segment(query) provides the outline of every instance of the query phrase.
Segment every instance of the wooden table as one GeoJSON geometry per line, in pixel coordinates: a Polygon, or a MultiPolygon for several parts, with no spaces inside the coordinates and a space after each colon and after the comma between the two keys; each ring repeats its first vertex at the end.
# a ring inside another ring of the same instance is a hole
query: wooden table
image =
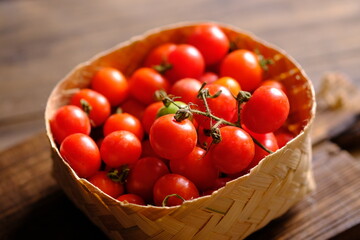
{"type": "MultiPolygon", "coordinates": [[[[55,84],[77,64],[88,59],[97,53],[152,28],[181,21],[209,20],[223,22],[249,31],[284,49],[301,64],[318,89],[325,72],[343,72],[355,86],[360,87],[360,2],[356,0],[287,1],[283,0],[224,1],[186,0],[179,1],[143,0],[122,1],[22,0],[14,1],[0,0],[0,238],[10,239],[33,238],[77,239],[86,236],[98,239],[104,236],[65,196],[50,176],[51,165],[48,144],[44,132],[43,113],[47,97],[55,84]]],[[[358,239],[360,235],[359,159],[342,150],[328,140],[336,136],[337,143],[344,142],[344,126],[359,130],[354,124],[357,111],[351,111],[351,117],[336,121],[332,131],[325,131],[314,148],[314,167],[319,188],[316,193],[296,206],[284,216],[253,235],[249,239],[273,238],[296,239],[326,238],[345,239],[358,239]],[[340,173],[346,174],[346,178],[342,179],[340,173]]],[[[359,148],[353,148],[351,152],[358,156],[359,148]]],[[[340,116],[342,112],[328,113],[333,116],[340,116]]]]}

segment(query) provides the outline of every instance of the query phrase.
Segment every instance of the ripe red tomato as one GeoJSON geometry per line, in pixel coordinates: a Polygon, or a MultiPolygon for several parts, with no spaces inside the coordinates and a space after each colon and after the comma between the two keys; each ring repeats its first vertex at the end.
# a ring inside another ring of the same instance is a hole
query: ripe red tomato
{"type": "Polygon", "coordinates": [[[124,194],[118,197],[117,200],[118,200],[125,203],[130,203],[140,205],[145,205],[145,201],[139,196],[135,194],[127,193],[129,194],[124,194]]]}
{"type": "Polygon", "coordinates": [[[98,171],[97,173],[90,178],[89,177],[89,182],[100,189],[101,191],[110,196],[114,198],[118,197],[124,193],[124,189],[123,185],[119,182],[114,181],[109,177],[108,176],[108,172],[104,171],[98,171]]]}
{"type": "Polygon", "coordinates": [[[70,101],[71,104],[79,107],[83,109],[88,115],[90,119],[92,125],[96,127],[104,123],[109,116],[111,112],[111,107],[109,101],[101,94],[93,90],[89,89],[82,89],[73,95],[70,101]]]}
{"type": "MultiPolygon", "coordinates": [[[[154,186],[153,192],[154,200],[155,205],[162,206],[163,200],[168,196],[172,194],[176,194],[180,196],[185,200],[190,200],[199,197],[199,193],[197,188],[191,181],[184,177],[178,174],[166,174],[157,180],[154,186]]],[[[181,205],[184,201],[175,196],[172,196],[168,198],[166,206],[172,206],[181,205]]]]}
{"type": "Polygon", "coordinates": [[[203,57],[199,51],[194,47],[190,45],[186,44],[178,44],[174,50],[170,52],[167,59],[167,63],[171,65],[171,68],[165,72],[165,77],[170,81],[174,83],[175,82],[180,79],[187,78],[197,78],[201,77],[204,71],[205,67],[205,63],[203,57]]]}
{"type": "Polygon", "coordinates": [[[208,189],[213,186],[219,174],[218,170],[213,164],[208,154],[207,156],[205,150],[199,147],[195,147],[193,151],[190,154],[183,158],[175,159],[170,160],[170,168],[172,173],[176,173],[182,175],[187,178],[194,183],[199,190],[204,190],[208,189]]]}
{"type": "Polygon", "coordinates": [[[51,131],[55,141],[59,144],[68,136],[74,133],[81,133],[89,135],[91,130],[90,120],[86,114],[83,110],[76,106],[70,105],[65,105],[67,106],[60,107],[55,113],[50,121],[51,131]]]}
{"type": "Polygon", "coordinates": [[[249,165],[252,160],[254,156],[254,151],[255,146],[253,141],[249,134],[242,129],[237,127],[230,126],[227,126],[220,128],[220,131],[222,139],[220,143],[213,145],[209,153],[213,162],[215,166],[219,168],[221,172],[231,174],[240,172],[245,169],[249,165]]]}
{"type": "Polygon", "coordinates": [[[169,173],[168,169],[164,162],[158,158],[152,157],[146,157],[138,160],[134,167],[130,172],[126,183],[126,187],[129,193],[137,194],[141,197],[147,202],[152,202],[153,196],[153,188],[156,181],[162,176],[169,173]]]}
{"type": "Polygon", "coordinates": [[[234,79],[230,77],[222,77],[218,79],[213,83],[226,87],[230,91],[232,95],[236,97],[241,89],[241,88],[238,82],[234,79]]]}
{"type": "Polygon", "coordinates": [[[142,152],[141,156],[142,158],[145,157],[155,157],[159,158],[158,154],[156,154],[152,148],[149,140],[148,139],[141,141],[142,147],[142,152]]]}
{"type": "Polygon", "coordinates": [[[206,150],[209,149],[210,146],[213,140],[211,136],[210,135],[210,130],[208,129],[204,129],[204,128],[200,126],[197,130],[198,134],[198,146],[206,150]]]}
{"type": "Polygon", "coordinates": [[[267,86],[262,86],[257,89],[253,94],[249,101],[245,103],[242,109],[241,114],[241,119],[246,128],[253,132],[258,133],[264,133],[273,132],[282,126],[286,120],[288,116],[290,107],[288,99],[286,95],[279,89],[267,86]]]}
{"type": "Polygon", "coordinates": [[[141,143],[137,137],[132,133],[128,131],[120,130],[122,131],[116,131],[111,133],[105,137],[101,145],[100,150],[101,156],[103,160],[109,167],[116,168],[126,164],[134,164],[139,158],[141,154],[141,143]]]}
{"type": "Polygon", "coordinates": [[[220,75],[223,76],[231,77],[238,81],[242,90],[251,92],[255,90],[259,86],[262,79],[262,73],[263,71],[259,63],[258,58],[253,52],[244,49],[240,49],[232,52],[227,55],[223,60],[220,67],[220,75]]]}
{"type": "Polygon", "coordinates": [[[151,68],[139,68],[134,72],[129,80],[129,87],[131,95],[136,99],[146,105],[155,102],[154,93],[155,95],[156,90],[163,90],[168,91],[170,85],[168,81],[160,74],[151,68]]]}
{"type": "Polygon", "coordinates": [[[128,113],[134,116],[138,119],[140,120],[143,117],[146,106],[142,103],[132,98],[127,98],[120,106],[122,112],[128,113]]]}
{"type": "Polygon", "coordinates": [[[287,95],[287,91],[285,87],[281,82],[269,79],[261,82],[261,86],[269,86],[280,89],[282,91],[287,95]]]}
{"type": "Polygon", "coordinates": [[[96,173],[99,169],[101,164],[101,159],[99,149],[94,141],[87,135],[80,133],[75,133],[65,138],[62,142],[60,148],[60,154],[64,159],[76,173],[80,178],[86,178],[90,177],[96,173]]]}
{"type": "Polygon", "coordinates": [[[170,93],[177,97],[182,97],[176,100],[178,100],[183,102],[187,104],[190,102],[195,103],[199,89],[201,88],[201,84],[198,80],[191,78],[185,78],[175,82],[170,91],[170,93]]]}
{"type": "Polygon", "coordinates": [[[135,117],[130,114],[126,113],[117,113],[112,115],[106,120],[106,121],[103,128],[104,136],[106,136],[111,133],[115,131],[124,130],[128,131],[136,135],[140,141],[142,140],[144,133],[144,131],[140,121],[135,117]]]}
{"type": "Polygon", "coordinates": [[[162,101],[161,101],[150,104],[146,109],[145,109],[143,117],[141,121],[144,129],[148,134],[152,125],[156,119],[157,114],[160,108],[162,108],[164,105],[162,101]]]}
{"type": "Polygon", "coordinates": [[[190,120],[186,119],[180,122],[176,121],[173,114],[168,114],[163,116],[156,119],[151,128],[149,136],[150,142],[153,149],[158,155],[162,157],[170,160],[184,157],[192,152],[197,142],[197,135],[196,130],[194,126],[190,120]]]}
{"type": "Polygon", "coordinates": [[[213,72],[205,72],[199,79],[199,80],[201,83],[205,82],[209,84],[214,82],[215,81],[219,78],[218,75],[213,72]]]}
{"type": "MultiPolygon", "coordinates": [[[[218,117],[228,121],[232,120],[234,115],[237,111],[237,104],[235,98],[233,97],[228,89],[220,85],[212,83],[213,84],[206,85],[203,89],[209,89],[210,94],[213,95],[220,91],[221,91],[220,97],[212,98],[207,98],[207,102],[212,114],[218,117]]],[[[198,124],[206,129],[210,129],[213,124],[214,126],[215,121],[205,116],[194,114],[194,117],[198,124]]],[[[197,107],[196,108],[201,111],[205,112],[206,109],[203,100],[197,97],[196,103],[197,107]]]]}
{"type": "Polygon", "coordinates": [[[284,128],[281,128],[274,132],[278,145],[279,148],[282,148],[284,146],[291,140],[295,137],[293,133],[292,133],[288,130],[284,128]]]}
{"type": "Polygon", "coordinates": [[[127,98],[129,91],[128,83],[126,79],[122,73],[118,70],[114,68],[108,67],[104,67],[94,74],[91,84],[91,88],[105,96],[108,100],[112,106],[116,106],[123,102],[127,98]]]}
{"type": "Polygon", "coordinates": [[[228,52],[230,44],[228,38],[224,33],[217,25],[213,24],[202,24],[195,27],[193,31],[188,38],[188,43],[196,47],[200,52],[203,56],[206,64],[211,65],[216,63],[222,60],[228,52]]]}
{"type": "Polygon", "coordinates": [[[163,64],[162,63],[166,64],[168,57],[169,53],[176,49],[176,44],[170,43],[164,43],[166,44],[161,44],[161,45],[155,48],[147,55],[144,65],[146,67],[153,67],[159,65],[163,64]]]}

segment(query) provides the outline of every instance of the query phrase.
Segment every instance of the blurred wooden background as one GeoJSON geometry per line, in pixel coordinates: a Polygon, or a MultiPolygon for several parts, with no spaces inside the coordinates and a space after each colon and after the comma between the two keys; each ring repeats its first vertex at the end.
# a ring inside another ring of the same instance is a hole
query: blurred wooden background
{"type": "MultiPolygon", "coordinates": [[[[182,21],[201,21],[208,20],[222,22],[247,30],[285,50],[301,64],[318,89],[321,79],[326,72],[340,72],[346,75],[354,85],[360,87],[360,0],[305,0],[301,1],[285,0],[253,0],[249,1],[227,0],[183,0],[179,1],[159,0],[106,0],[102,1],[88,0],[0,0],[0,173],[8,174],[0,177],[0,189],[9,195],[0,196],[0,203],[5,203],[9,206],[1,206],[9,212],[0,212],[0,216],[5,216],[0,224],[8,222],[3,228],[12,226],[11,222],[20,222],[20,229],[33,233],[43,232],[42,226],[50,221],[55,223],[48,228],[48,233],[61,236],[56,239],[67,236],[63,231],[70,231],[73,240],[83,237],[75,225],[68,224],[65,230],[55,224],[71,220],[71,223],[81,222],[82,230],[94,227],[84,220],[84,216],[72,205],[54,183],[49,174],[50,163],[44,134],[44,119],[43,114],[46,100],[55,84],[69,72],[75,65],[88,59],[96,54],[149,29],[182,21]],[[37,178],[27,185],[24,181],[32,178],[13,171],[24,170],[31,168],[37,178]],[[19,189],[13,188],[6,183],[8,176],[19,189]],[[18,160],[23,160],[24,164],[11,169],[18,160]],[[30,226],[29,222],[39,223],[30,226]],[[22,214],[15,214],[22,209],[22,214]],[[26,190],[23,196],[20,191],[26,190]],[[47,213],[54,211],[55,215],[47,213]],[[21,202],[28,199],[28,203],[21,202]],[[53,208],[58,204],[59,208],[53,208]]],[[[257,239],[272,233],[277,236],[270,228],[278,229],[277,234],[285,223],[289,223],[288,216],[280,220],[280,224],[276,223],[261,232],[257,239]]],[[[329,146],[330,150],[314,155],[316,159],[325,159],[333,157],[341,151],[329,146]]],[[[350,191],[352,189],[343,182],[339,189],[354,197],[350,191]]],[[[340,239],[346,236],[356,236],[360,230],[360,224],[349,234],[341,235],[340,239]]],[[[89,233],[95,239],[103,237],[101,233],[92,229],[89,233]]],[[[358,224],[359,214],[354,213],[352,224],[358,224]]],[[[328,176],[332,169],[321,171],[319,176],[328,176]]],[[[351,157],[345,154],[349,164],[353,164],[351,157]]],[[[299,206],[308,207],[306,202],[299,206]]],[[[341,220],[347,219],[345,214],[341,220]]],[[[340,167],[347,169],[345,164],[340,167]]],[[[19,239],[23,237],[20,232],[19,239]]],[[[309,229],[305,228],[296,231],[309,229]]]]}

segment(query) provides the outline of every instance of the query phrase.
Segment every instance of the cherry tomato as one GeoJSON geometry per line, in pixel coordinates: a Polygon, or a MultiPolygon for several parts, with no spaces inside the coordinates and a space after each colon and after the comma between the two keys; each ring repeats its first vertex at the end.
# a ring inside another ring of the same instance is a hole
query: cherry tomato
{"type": "Polygon", "coordinates": [[[184,158],[174,159],[170,161],[170,168],[172,173],[176,173],[182,175],[187,178],[194,183],[199,190],[204,190],[208,189],[213,186],[219,174],[218,170],[213,164],[208,154],[207,156],[205,150],[199,147],[195,147],[193,151],[188,155],[184,158]]]}
{"type": "MultiPolygon", "coordinates": [[[[176,194],[185,200],[190,200],[199,197],[199,193],[197,188],[191,181],[184,177],[178,174],[166,174],[157,180],[154,186],[153,192],[155,205],[162,206],[163,200],[168,196],[172,194],[176,194]]],[[[170,196],[167,201],[166,206],[172,206],[181,205],[183,202],[183,200],[175,196],[170,196]]]]}
{"type": "Polygon", "coordinates": [[[201,83],[205,82],[209,84],[214,82],[215,81],[219,78],[218,75],[213,72],[205,72],[199,79],[199,80],[201,83]]]}
{"type": "Polygon", "coordinates": [[[157,114],[160,108],[164,106],[163,102],[161,101],[150,104],[150,105],[145,109],[143,117],[141,121],[144,129],[148,134],[152,125],[156,119],[157,114]]]}
{"type": "Polygon", "coordinates": [[[127,193],[129,194],[124,194],[118,197],[117,200],[118,200],[125,203],[130,203],[140,205],[145,205],[145,203],[143,199],[139,196],[135,194],[127,193]]]}
{"type": "Polygon", "coordinates": [[[149,140],[147,139],[141,142],[142,146],[142,152],[141,156],[142,158],[145,157],[155,157],[159,158],[158,154],[156,154],[152,148],[149,140]]]}
{"type": "Polygon", "coordinates": [[[151,128],[149,136],[150,142],[153,149],[158,155],[162,157],[170,160],[184,157],[192,152],[197,142],[197,135],[196,130],[194,126],[190,120],[186,119],[180,122],[176,121],[173,114],[168,114],[156,119],[151,128]]]}
{"type": "MultiPolygon", "coordinates": [[[[213,95],[220,91],[222,92],[218,97],[214,98],[207,98],[207,102],[212,114],[218,117],[228,121],[232,120],[234,115],[237,111],[237,104],[235,98],[233,97],[228,89],[220,85],[212,83],[213,84],[206,85],[203,89],[208,89],[210,94],[213,95]]],[[[200,126],[204,127],[205,129],[209,129],[213,124],[214,126],[215,121],[207,117],[198,114],[194,114],[194,117],[200,126]]],[[[205,112],[206,109],[203,100],[197,97],[196,103],[197,107],[196,108],[201,111],[205,112]]]]}
{"type": "Polygon", "coordinates": [[[204,127],[199,126],[197,130],[198,134],[198,145],[202,148],[206,150],[209,149],[210,146],[213,140],[211,136],[210,135],[210,130],[208,129],[202,128],[204,127]]]}
{"type": "Polygon", "coordinates": [[[241,119],[243,124],[251,131],[255,133],[264,133],[273,132],[282,126],[286,120],[288,116],[290,107],[288,99],[286,95],[279,89],[267,86],[262,86],[257,89],[253,94],[248,102],[244,104],[241,113],[241,119]]]}
{"type": "Polygon", "coordinates": [[[230,44],[228,39],[224,33],[217,25],[213,24],[203,24],[196,26],[192,33],[188,36],[188,43],[196,47],[200,52],[203,56],[206,64],[211,65],[216,63],[222,60],[228,52],[230,44]]]}
{"type": "Polygon", "coordinates": [[[251,92],[255,90],[259,86],[262,79],[262,69],[259,63],[257,56],[252,52],[244,49],[240,49],[232,52],[227,55],[222,62],[220,68],[220,76],[226,76],[231,77],[238,81],[242,90],[251,92]]]}
{"type": "Polygon", "coordinates": [[[147,106],[142,103],[132,98],[127,98],[120,106],[121,112],[123,112],[128,113],[134,116],[138,119],[142,119],[146,107],[147,106]]]}
{"type": "Polygon", "coordinates": [[[124,193],[124,189],[123,185],[119,182],[114,181],[109,177],[108,176],[108,172],[104,171],[100,171],[95,174],[95,175],[90,178],[89,177],[89,182],[100,189],[101,191],[110,196],[114,198],[118,197],[124,193]]]}
{"type": "Polygon", "coordinates": [[[160,74],[151,68],[139,68],[134,72],[129,80],[129,84],[130,92],[134,98],[146,105],[155,102],[154,93],[155,95],[156,90],[163,90],[168,91],[170,86],[168,81],[160,74]]]}
{"type": "Polygon", "coordinates": [[[170,43],[164,43],[166,44],[161,44],[161,45],[153,49],[147,56],[145,61],[144,66],[149,67],[153,67],[167,62],[168,56],[176,47],[176,44],[170,43]]]}
{"type": "Polygon", "coordinates": [[[70,101],[71,104],[79,107],[83,109],[88,115],[93,126],[98,126],[105,122],[106,118],[107,119],[111,112],[111,108],[110,104],[107,99],[101,94],[93,90],[89,89],[81,89],[81,90],[73,95],[70,101]]]}
{"type": "Polygon", "coordinates": [[[86,114],[83,110],[76,106],[70,105],[66,105],[59,108],[55,113],[50,122],[51,131],[55,141],[59,144],[68,136],[74,133],[81,133],[89,135],[91,130],[90,120],[86,114]]]}
{"type": "Polygon", "coordinates": [[[229,89],[232,95],[236,97],[241,89],[241,88],[238,82],[234,79],[230,77],[222,77],[220,78],[213,83],[216,84],[217,84],[225,87],[229,89]]]}
{"type": "Polygon", "coordinates": [[[212,146],[209,153],[213,162],[215,166],[219,168],[221,172],[231,174],[240,172],[245,169],[249,165],[252,160],[254,156],[254,148],[255,148],[253,140],[247,132],[240,128],[231,126],[226,126],[219,129],[222,138],[221,142],[212,146]]]}
{"type": "Polygon", "coordinates": [[[116,131],[111,133],[105,137],[102,143],[100,150],[101,156],[103,160],[109,167],[116,168],[126,164],[134,164],[139,158],[141,154],[141,143],[137,137],[132,133],[128,131],[120,130],[122,131],[116,131]]]}
{"type": "MultiPolygon", "coordinates": [[[[248,133],[260,143],[268,149],[274,152],[279,149],[275,135],[272,133],[260,134],[251,132],[251,131],[245,129],[248,133]]],[[[253,159],[247,169],[249,169],[249,170],[255,166],[265,157],[270,154],[268,152],[262,149],[259,145],[255,144],[255,154],[253,159]]]]}
{"type": "Polygon", "coordinates": [[[279,148],[282,148],[284,146],[291,140],[296,136],[288,130],[284,128],[281,128],[274,132],[279,148]]]}
{"type": "Polygon", "coordinates": [[[170,88],[170,93],[177,97],[182,97],[178,99],[183,102],[188,104],[190,102],[195,103],[199,89],[201,88],[201,84],[198,80],[191,78],[184,78],[174,83],[171,89],[170,88]]]}
{"type": "Polygon", "coordinates": [[[91,83],[91,88],[105,96],[108,100],[112,106],[116,106],[123,102],[127,98],[129,91],[128,83],[126,79],[122,73],[118,70],[114,68],[108,67],[104,67],[97,72],[94,76],[91,83]]]}
{"type": "Polygon", "coordinates": [[[174,103],[170,103],[169,106],[163,106],[159,109],[157,114],[156,116],[157,118],[167,114],[175,114],[179,109],[179,107],[184,107],[187,105],[183,102],[179,101],[174,101],[174,103]]]}
{"type": "Polygon", "coordinates": [[[144,131],[141,122],[135,117],[130,114],[126,113],[117,113],[112,115],[106,120],[106,121],[103,128],[104,136],[106,136],[111,133],[115,131],[124,130],[128,131],[136,135],[140,141],[142,140],[144,133],[144,131]]]}
{"type": "Polygon", "coordinates": [[[134,167],[130,172],[126,183],[126,187],[129,193],[136,194],[143,198],[147,202],[151,202],[153,198],[153,188],[156,181],[162,176],[169,173],[168,169],[164,162],[158,158],[150,157],[146,157],[138,160],[134,167]]]}
{"type": "Polygon", "coordinates": [[[60,154],[64,159],[76,173],[80,178],[86,178],[90,177],[96,173],[99,169],[101,164],[101,159],[99,149],[94,141],[87,135],[80,133],[75,133],[65,138],[60,147],[60,154]]]}
{"type": "Polygon", "coordinates": [[[266,80],[262,82],[261,81],[261,86],[269,86],[280,89],[282,91],[287,95],[287,91],[285,87],[281,82],[269,79],[267,80],[266,80]]]}
{"type": "Polygon", "coordinates": [[[180,79],[187,78],[198,78],[202,75],[204,71],[205,65],[203,57],[199,51],[194,47],[190,45],[186,44],[180,44],[176,46],[176,47],[168,56],[167,63],[171,65],[171,68],[166,71],[165,76],[168,80],[174,83],[175,82],[180,79]]]}
{"type": "Polygon", "coordinates": [[[210,195],[215,191],[221,188],[222,187],[224,187],[228,181],[233,180],[229,177],[220,177],[216,179],[213,186],[209,189],[208,189],[205,191],[203,193],[204,196],[209,195],[210,195]]]}

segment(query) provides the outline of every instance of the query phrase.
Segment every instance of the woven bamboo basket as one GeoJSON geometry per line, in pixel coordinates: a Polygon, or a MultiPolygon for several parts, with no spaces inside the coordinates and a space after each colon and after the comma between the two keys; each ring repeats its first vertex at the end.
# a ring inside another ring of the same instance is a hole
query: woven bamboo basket
{"type": "Polygon", "coordinates": [[[210,195],[184,202],[181,206],[171,207],[142,206],[120,202],[106,195],[87,181],[78,177],[61,156],[50,130],[49,121],[55,110],[68,103],[73,89],[88,87],[92,77],[97,70],[105,65],[117,68],[128,76],[141,65],[144,57],[154,47],[166,42],[172,42],[179,43],[184,42],[187,36],[197,23],[181,23],[148,32],[132,39],[96,56],[90,60],[75,67],[64,79],[59,82],[52,92],[48,100],[45,113],[47,134],[51,144],[53,163],[53,175],[70,199],[100,228],[112,239],[242,239],[264,226],[274,219],[285,213],[288,209],[314,189],[314,183],[311,164],[311,149],[310,130],[315,112],[314,90],[311,83],[300,66],[282,50],[278,49],[250,34],[230,26],[219,24],[230,40],[240,48],[260,51],[264,57],[273,59],[274,64],[270,65],[267,73],[271,78],[281,81],[287,89],[291,108],[289,117],[286,124],[297,136],[284,147],[265,158],[247,174],[229,182],[222,188],[210,195]]]}

